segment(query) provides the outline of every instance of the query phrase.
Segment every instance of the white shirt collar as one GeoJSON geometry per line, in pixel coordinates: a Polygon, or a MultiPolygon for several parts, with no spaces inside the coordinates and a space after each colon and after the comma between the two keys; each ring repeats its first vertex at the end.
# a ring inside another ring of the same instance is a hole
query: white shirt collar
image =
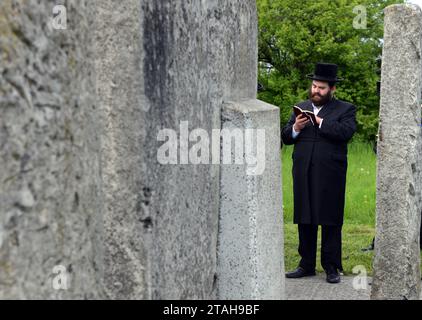
{"type": "Polygon", "coordinates": [[[319,114],[317,113],[325,106],[320,106],[319,108],[317,107],[312,103],[313,110],[315,115],[319,114]]]}

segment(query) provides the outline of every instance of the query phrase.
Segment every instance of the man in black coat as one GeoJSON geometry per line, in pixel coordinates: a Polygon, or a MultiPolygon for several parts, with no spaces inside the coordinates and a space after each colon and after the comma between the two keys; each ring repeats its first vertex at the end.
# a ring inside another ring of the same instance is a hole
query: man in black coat
{"type": "Polygon", "coordinates": [[[297,269],[285,275],[289,278],[298,278],[315,274],[318,225],[322,225],[321,263],[327,275],[327,282],[336,283],[340,282],[340,274],[342,270],[341,257],[341,232],[344,214],[345,192],[347,164],[347,143],[352,137],[356,130],[356,109],[354,105],[335,99],[333,95],[336,89],[335,83],[341,80],[337,78],[337,64],[318,63],[313,74],[307,76],[313,80],[309,93],[309,100],[297,104],[301,109],[311,111],[316,114],[316,125],[302,115],[296,117],[293,113],[287,125],[282,128],[281,137],[284,144],[289,145],[294,144],[293,159],[294,223],[298,224],[299,240],[299,252],[301,260],[297,269]]]}

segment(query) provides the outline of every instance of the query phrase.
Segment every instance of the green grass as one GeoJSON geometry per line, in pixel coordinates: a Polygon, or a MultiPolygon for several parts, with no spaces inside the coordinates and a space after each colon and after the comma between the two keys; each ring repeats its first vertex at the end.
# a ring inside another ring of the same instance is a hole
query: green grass
{"type": "MultiPolygon", "coordinates": [[[[345,216],[342,235],[343,255],[343,265],[345,274],[352,274],[352,271],[355,266],[362,265],[367,269],[368,274],[372,274],[372,267],[373,251],[368,251],[364,252],[360,250],[366,247],[370,244],[375,233],[375,206],[376,184],[376,157],[370,145],[358,142],[355,142],[349,145],[348,162],[348,169],[346,187],[346,193],[345,216]]],[[[286,270],[291,270],[297,267],[300,258],[297,251],[298,244],[297,225],[293,225],[293,203],[292,180],[291,170],[292,166],[291,154],[293,150],[293,146],[283,146],[282,153],[283,195],[284,228],[285,242],[285,266],[286,270]]],[[[320,265],[320,233],[319,231],[317,266],[317,271],[323,271],[320,265]]]]}

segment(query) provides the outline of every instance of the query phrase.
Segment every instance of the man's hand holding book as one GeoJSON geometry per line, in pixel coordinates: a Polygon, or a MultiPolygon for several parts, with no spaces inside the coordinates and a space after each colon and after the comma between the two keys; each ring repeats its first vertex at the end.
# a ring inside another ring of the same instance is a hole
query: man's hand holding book
{"type": "Polygon", "coordinates": [[[307,125],[310,121],[307,117],[302,114],[296,116],[296,120],[293,127],[294,131],[299,132],[307,125]]]}
{"type": "Polygon", "coordinates": [[[293,128],[296,132],[300,132],[309,122],[313,125],[318,127],[322,119],[314,114],[313,112],[307,110],[303,110],[300,108],[294,105],[293,110],[296,116],[296,120],[294,124],[293,128]]]}

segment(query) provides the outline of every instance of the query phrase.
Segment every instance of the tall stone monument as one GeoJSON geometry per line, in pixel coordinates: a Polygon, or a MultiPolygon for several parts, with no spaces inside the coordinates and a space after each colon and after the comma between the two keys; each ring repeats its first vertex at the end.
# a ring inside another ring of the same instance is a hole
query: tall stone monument
{"type": "MultiPolygon", "coordinates": [[[[244,161],[240,164],[227,165],[223,163],[221,167],[220,204],[220,225],[219,229],[217,258],[218,282],[218,298],[223,299],[283,299],[285,295],[284,281],[283,228],[282,196],[280,191],[281,185],[280,137],[279,109],[275,107],[254,99],[227,103],[223,109],[222,122],[222,128],[231,132],[241,129],[246,132],[251,132],[250,136],[243,134],[245,149],[240,151],[240,158],[253,157],[255,161],[244,161]]],[[[236,158],[239,149],[231,148],[232,157],[236,158]]],[[[227,134],[223,139],[223,158],[225,149],[227,134]]]]}
{"type": "MultiPolygon", "coordinates": [[[[220,163],[192,162],[199,156],[192,147],[221,127],[221,112],[228,101],[256,100],[257,46],[256,4],[254,0],[200,0],[196,1],[168,0],[130,0],[119,2],[113,0],[23,1],[0,1],[0,185],[0,298],[75,299],[214,299],[218,293],[217,246],[220,200],[220,163]],[[162,133],[175,133],[176,156],[166,163],[159,159],[158,150],[174,136],[162,133]],[[61,21],[63,28],[56,28],[52,21],[58,22],[64,8],[66,15],[61,21]],[[200,137],[191,134],[194,129],[202,130],[200,137]]],[[[277,137],[275,109],[261,106],[264,120],[273,115],[272,121],[254,120],[254,128],[268,129],[268,143],[275,148],[267,166],[271,170],[279,170],[277,137]]],[[[270,213],[281,213],[281,185],[278,171],[273,185],[262,183],[278,195],[270,213]]],[[[263,198],[256,189],[250,196],[258,205],[263,198]]],[[[278,237],[271,250],[283,250],[278,237]]],[[[201,148],[201,159],[205,159],[210,149],[201,148]]],[[[274,281],[277,291],[282,284],[274,281]]],[[[268,171],[263,180],[271,178],[268,171]]],[[[279,291],[273,297],[283,297],[279,291]]]]}
{"type": "Polygon", "coordinates": [[[101,292],[98,255],[101,251],[101,242],[98,238],[103,204],[100,161],[99,107],[96,101],[94,72],[93,31],[94,7],[91,1],[66,1],[68,19],[66,29],[53,29],[54,7],[64,1],[0,1],[0,216],[0,299],[63,298],[97,298],[103,296],[101,292]]]}
{"type": "Polygon", "coordinates": [[[420,264],[419,235],[421,219],[422,173],[421,95],[421,55],[422,15],[420,8],[412,4],[388,6],[385,10],[384,46],[382,59],[380,120],[377,155],[378,159],[377,184],[376,227],[374,272],[371,299],[419,299],[420,291],[420,264]]]}

